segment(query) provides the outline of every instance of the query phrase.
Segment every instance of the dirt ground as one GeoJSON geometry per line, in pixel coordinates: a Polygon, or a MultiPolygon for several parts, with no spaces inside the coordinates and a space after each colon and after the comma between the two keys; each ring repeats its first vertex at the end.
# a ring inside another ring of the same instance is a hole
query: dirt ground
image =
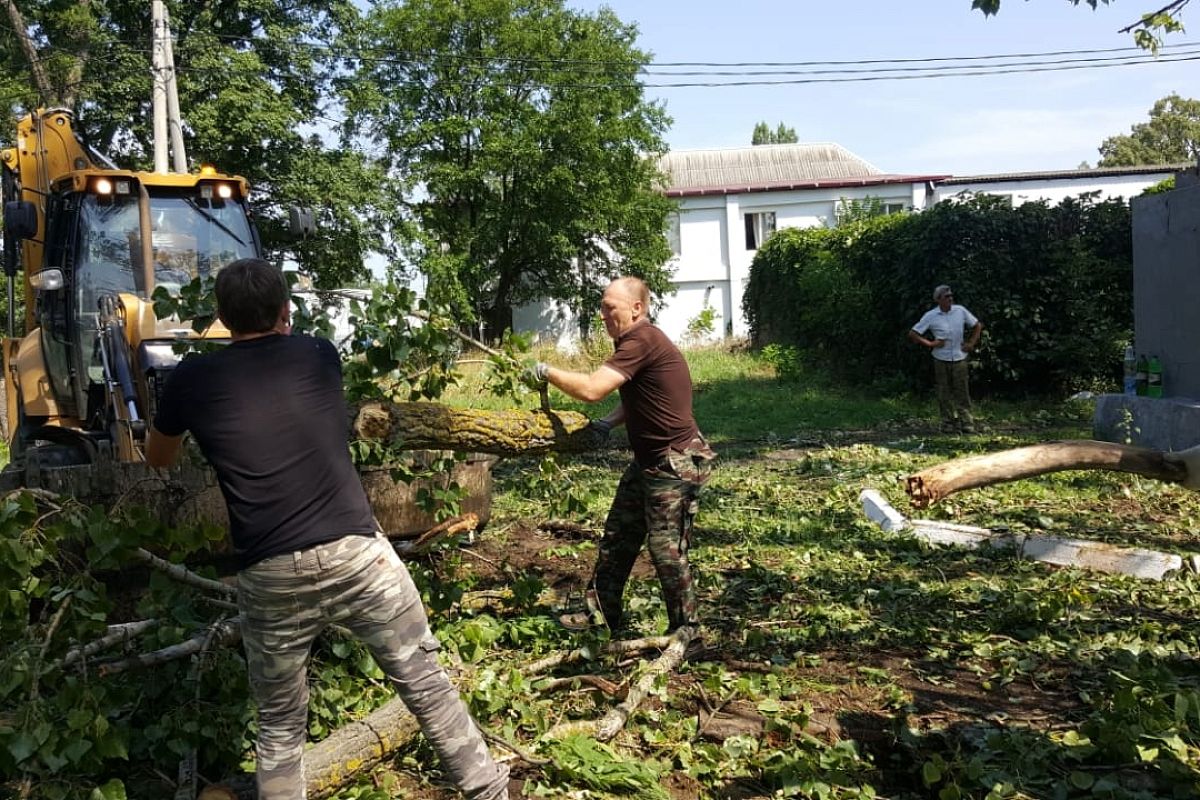
{"type": "MultiPolygon", "coordinates": [[[[899,721],[918,735],[962,724],[1045,727],[1050,719],[1062,724],[1082,711],[1076,696],[1017,681],[998,689],[984,687],[985,676],[943,664],[923,664],[919,653],[839,650],[814,654],[803,663],[786,664],[793,679],[818,688],[805,698],[813,710],[805,732],[829,742],[852,738],[874,759],[886,784],[911,781],[905,764],[894,764],[899,721]],[[906,716],[889,705],[889,695],[879,683],[864,678],[862,668],[887,671],[891,683],[908,695],[906,716]]],[[[537,527],[510,528],[501,539],[484,533],[469,549],[474,555],[463,559],[464,566],[479,578],[479,589],[500,589],[507,585],[508,576],[526,571],[537,572],[561,599],[580,599],[595,556],[594,548],[571,555],[572,546],[600,535],[572,523],[549,521],[537,527]]],[[[687,672],[672,677],[671,696],[691,699],[703,739],[718,743],[733,735],[762,736],[765,720],[750,703],[734,702],[715,709],[707,706],[687,672]]],[[[725,638],[706,637],[703,649],[689,660],[721,662],[729,672],[771,671],[771,663],[750,660],[725,638]]],[[[703,796],[701,784],[683,774],[675,774],[663,782],[673,800],[692,800],[703,796]]],[[[770,791],[747,781],[726,786],[713,796],[735,800],[770,796],[770,791]]],[[[653,579],[654,569],[644,551],[634,567],[634,577],[653,579]]],[[[514,776],[513,797],[521,797],[520,779],[530,774],[519,760],[510,763],[514,776]]],[[[658,700],[650,698],[643,707],[653,709],[658,700]]]]}

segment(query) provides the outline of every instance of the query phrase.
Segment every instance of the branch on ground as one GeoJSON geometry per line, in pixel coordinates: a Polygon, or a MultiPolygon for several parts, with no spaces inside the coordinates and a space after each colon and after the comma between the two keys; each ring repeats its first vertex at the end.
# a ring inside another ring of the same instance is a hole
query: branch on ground
{"type": "Polygon", "coordinates": [[[925,508],[959,491],[1028,478],[1065,470],[1106,470],[1136,474],[1162,481],[1179,482],[1186,478],[1186,469],[1181,465],[1167,462],[1162,452],[1151,449],[1098,441],[1072,440],[1051,442],[993,453],[956,459],[920,471],[903,479],[912,507],[925,508]]]}

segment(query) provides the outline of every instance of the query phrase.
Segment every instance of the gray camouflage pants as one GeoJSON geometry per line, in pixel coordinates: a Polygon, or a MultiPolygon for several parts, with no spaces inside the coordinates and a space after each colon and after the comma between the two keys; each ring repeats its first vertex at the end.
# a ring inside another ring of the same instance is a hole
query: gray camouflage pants
{"type": "Polygon", "coordinates": [[[306,737],[308,697],[307,664],[312,641],[331,623],[343,624],[368,645],[373,656],[418,721],[451,780],[467,798],[486,800],[507,799],[507,768],[494,762],[481,735],[459,695],[435,656],[440,644],[431,633],[420,597],[405,566],[387,540],[381,537],[349,536],[305,550],[266,559],[240,571],[238,601],[252,694],[258,708],[257,779],[259,800],[302,800],[307,796],[302,758],[306,737]]]}

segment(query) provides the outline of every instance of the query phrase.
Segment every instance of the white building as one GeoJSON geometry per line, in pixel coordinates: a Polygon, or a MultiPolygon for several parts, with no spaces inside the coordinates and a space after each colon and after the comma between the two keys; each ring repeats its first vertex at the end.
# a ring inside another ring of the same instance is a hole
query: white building
{"type": "MultiPolygon", "coordinates": [[[[1096,191],[1099,199],[1132,197],[1177,172],[1177,167],[1104,168],[955,177],[943,174],[900,174],[884,172],[840,146],[832,143],[804,143],[668,153],[660,164],[669,181],[665,194],[679,203],[670,220],[668,235],[674,255],[672,259],[674,294],[662,298],[654,310],[655,321],[674,341],[684,341],[690,324],[709,306],[718,314],[713,337],[749,334],[740,305],[756,249],[776,230],[786,227],[835,226],[840,210],[857,201],[878,202],[884,213],[923,209],[938,202],[974,192],[1009,197],[1014,205],[1039,199],[1055,204],[1068,197],[1096,191]]],[[[566,310],[541,303],[514,310],[514,325],[518,331],[535,330],[569,347],[579,324],[566,310]]]]}

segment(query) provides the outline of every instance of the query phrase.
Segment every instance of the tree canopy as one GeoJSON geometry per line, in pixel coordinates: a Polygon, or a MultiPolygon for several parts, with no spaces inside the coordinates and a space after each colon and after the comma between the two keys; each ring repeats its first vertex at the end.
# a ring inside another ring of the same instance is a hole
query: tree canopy
{"type": "Polygon", "coordinates": [[[1155,102],[1149,113],[1149,121],[1132,125],[1130,133],[1109,137],[1098,147],[1101,154],[1100,167],[1166,164],[1177,164],[1195,161],[1200,153],[1200,100],[1186,98],[1174,93],[1155,102]]]}
{"type": "Polygon", "coordinates": [[[760,121],[754,128],[751,144],[755,146],[759,145],[793,143],[797,143],[799,138],[794,128],[786,126],[781,121],[773,131],[765,121],[760,121]]]}
{"type": "Polygon", "coordinates": [[[634,46],[636,31],[605,8],[591,15],[567,9],[562,0],[412,0],[381,3],[368,15],[357,43],[362,66],[345,84],[351,132],[372,139],[385,149],[392,172],[401,180],[424,236],[412,254],[429,275],[428,295],[486,321],[490,335],[510,326],[512,306],[548,296],[586,312],[596,309],[605,279],[623,273],[641,275],[656,290],[667,288],[666,216],[671,204],[662,194],[656,156],[666,151],[662,136],[669,121],[660,105],[645,101],[637,72],[650,58],[634,46]]]}
{"type": "MultiPolygon", "coordinates": [[[[1137,20],[1120,29],[1120,33],[1132,33],[1138,46],[1151,50],[1156,50],[1161,42],[1161,35],[1184,31],[1180,13],[1191,0],[1172,0],[1164,5],[1142,13],[1137,20]]],[[[998,13],[1002,0],[972,0],[972,8],[980,10],[987,16],[998,13]]],[[[1115,0],[1068,0],[1074,5],[1086,4],[1095,10],[1100,4],[1110,5],[1115,0]]]]}

